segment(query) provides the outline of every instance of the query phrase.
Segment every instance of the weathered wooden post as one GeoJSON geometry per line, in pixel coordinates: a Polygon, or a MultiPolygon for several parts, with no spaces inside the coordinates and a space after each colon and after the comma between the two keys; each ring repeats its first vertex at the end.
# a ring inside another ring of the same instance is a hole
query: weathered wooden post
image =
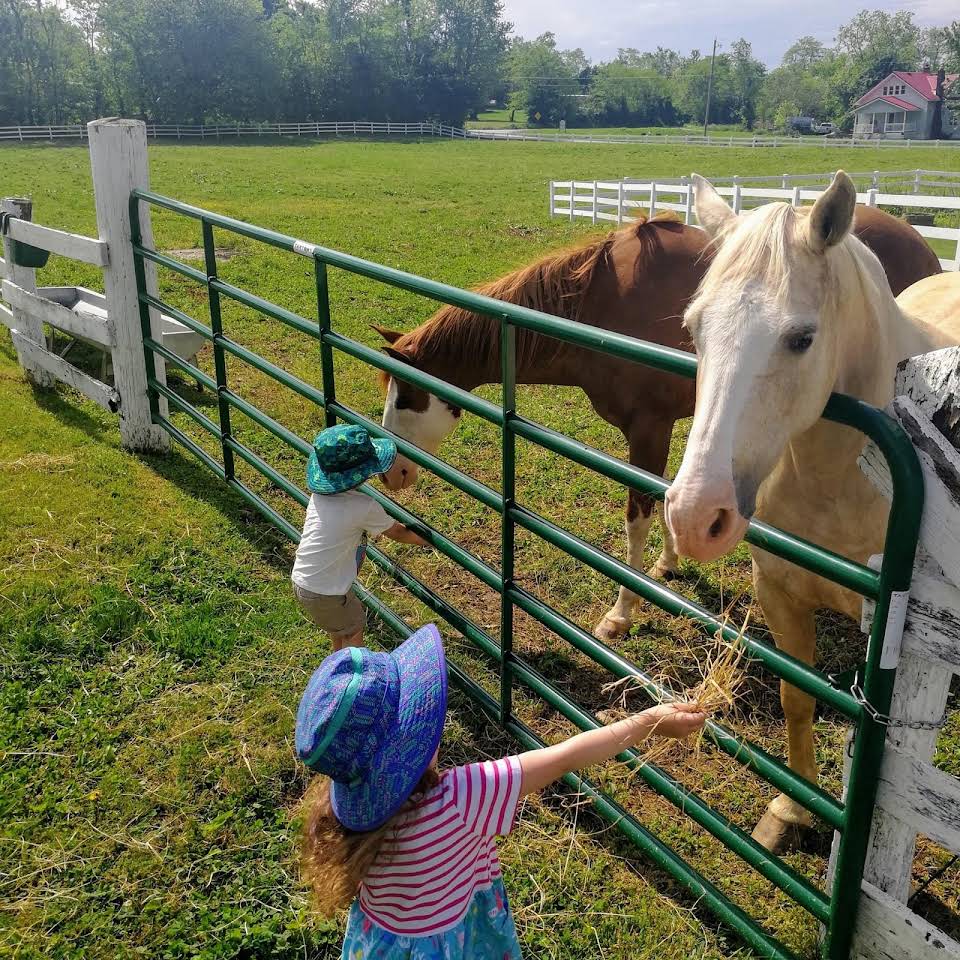
{"type": "MultiPolygon", "coordinates": [[[[119,412],[122,444],[126,449],[140,451],[166,451],[169,447],[169,437],[161,428],[153,424],[147,387],[143,341],[132,243],[129,205],[131,190],[149,188],[146,129],[144,122],[124,119],[101,119],[87,124],[99,235],[109,246],[110,264],[104,270],[104,284],[109,313],[114,325],[116,341],[113,350],[114,383],[122,401],[119,412]]],[[[152,229],[148,210],[141,212],[142,241],[145,246],[153,247],[152,229]]],[[[150,310],[151,336],[158,342],[162,341],[161,322],[158,312],[150,310]]],[[[156,296],[156,272],[153,264],[145,262],[147,290],[156,296]]],[[[166,383],[163,359],[156,357],[156,375],[159,382],[166,383]]],[[[166,414],[166,401],[161,397],[161,413],[166,414]]]]}
{"type": "MultiPolygon", "coordinates": [[[[3,239],[3,247],[7,276],[10,281],[30,293],[36,293],[35,267],[17,265],[13,258],[13,241],[6,235],[3,239]]],[[[27,339],[41,346],[45,346],[42,322],[35,316],[11,304],[12,316],[16,331],[27,339]]],[[[17,354],[20,365],[31,382],[40,387],[51,387],[55,379],[37,365],[17,345],[17,354]]],[[[7,198],[0,201],[0,211],[29,222],[32,218],[32,201],[24,198],[7,198]]]]}
{"type": "MultiPolygon", "coordinates": [[[[931,764],[937,736],[945,720],[952,675],[960,672],[960,519],[956,493],[960,485],[960,348],[952,347],[902,361],[896,378],[894,399],[887,411],[898,420],[916,448],[924,475],[925,496],[918,551],[910,593],[893,624],[888,616],[887,631],[900,629],[900,634],[890,636],[891,656],[897,656],[898,668],[889,717],[886,747],[864,872],[863,895],[853,956],[857,960],[908,957],[924,960],[960,960],[960,944],[912,912],[908,905],[917,835],[921,833],[954,854],[960,854],[960,782],[931,764]]],[[[885,460],[874,445],[868,442],[860,458],[861,469],[879,491],[890,497],[891,483],[885,460]]],[[[864,601],[864,627],[868,630],[873,616],[872,604],[864,601]]]]}

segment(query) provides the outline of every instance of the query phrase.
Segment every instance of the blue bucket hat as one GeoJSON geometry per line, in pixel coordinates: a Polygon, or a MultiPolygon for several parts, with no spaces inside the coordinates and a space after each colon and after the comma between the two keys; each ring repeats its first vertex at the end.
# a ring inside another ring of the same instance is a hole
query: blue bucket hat
{"type": "Polygon", "coordinates": [[[315,437],[306,472],[307,486],[313,492],[321,494],[334,494],[355,488],[374,475],[386,472],[393,464],[397,455],[396,443],[388,439],[372,440],[367,430],[357,425],[339,425],[324,430],[315,437]]]}
{"type": "Polygon", "coordinates": [[[446,716],[447,672],[441,637],[435,625],[429,623],[388,654],[352,646],[327,657],[311,677],[298,708],[295,737],[296,754],[312,770],[330,777],[332,810],[342,825],[352,831],[374,831],[400,810],[416,788],[439,744],[446,716]]]}

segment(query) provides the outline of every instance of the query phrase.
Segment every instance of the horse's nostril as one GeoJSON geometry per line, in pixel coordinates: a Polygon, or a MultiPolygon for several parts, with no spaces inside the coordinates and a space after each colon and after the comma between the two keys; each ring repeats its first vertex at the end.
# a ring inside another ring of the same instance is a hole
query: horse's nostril
{"type": "Polygon", "coordinates": [[[714,520],[709,529],[709,536],[713,539],[719,538],[723,532],[726,526],[726,522],[728,511],[721,509],[714,520]]]}

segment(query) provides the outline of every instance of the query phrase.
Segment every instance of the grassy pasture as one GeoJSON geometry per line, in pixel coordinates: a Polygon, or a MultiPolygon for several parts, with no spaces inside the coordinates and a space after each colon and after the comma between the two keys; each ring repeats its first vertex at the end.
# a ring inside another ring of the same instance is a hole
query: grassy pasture
{"type": "MultiPolygon", "coordinates": [[[[23,957],[338,957],[338,927],[311,917],[297,883],[293,841],[304,778],[292,754],[293,714],[301,688],[326,647],[297,612],[287,585],[291,548],[185,452],[137,459],[120,451],[115,421],[75,397],[59,393],[36,395],[23,382],[4,337],[0,351],[0,803],[0,954],[23,957]]],[[[550,178],[750,174],[898,168],[920,161],[898,150],[723,149],[482,142],[297,142],[268,146],[152,147],[152,188],[201,206],[459,286],[470,286],[593,233],[591,225],[548,219],[546,188],[550,178]]],[[[520,830],[500,845],[508,884],[527,957],[709,959],[750,955],[657,872],[564,790],[525,803],[520,830]]],[[[809,917],[621,768],[611,765],[594,773],[610,792],[805,958],[815,955],[816,929],[809,917]]],[[[529,444],[519,444],[518,495],[522,503],[621,556],[622,490],[529,444]]],[[[31,194],[38,222],[90,234],[95,228],[87,155],[83,149],[38,147],[0,149],[2,194],[31,194]]],[[[520,532],[516,567],[523,584],[589,628],[613,600],[611,585],[589,570],[520,532]]],[[[222,277],[310,318],[315,312],[312,272],[306,260],[220,233],[222,277]]],[[[360,278],[333,272],[330,296],[336,330],[377,346],[370,322],[408,329],[430,315],[433,304],[360,278]]],[[[711,645],[688,625],[647,606],[620,649],[643,668],[687,686],[711,645]]],[[[493,514],[432,477],[400,500],[486,560],[497,564],[500,526],[493,514]]],[[[670,770],[749,831],[772,793],[760,782],[708,749],[670,770]]],[[[618,694],[601,691],[607,676],[518,613],[517,646],[541,671],[592,709],[617,709],[618,694]]],[[[319,386],[316,345],[279,324],[224,300],[224,326],[238,341],[319,386]]],[[[519,391],[522,413],[621,457],[625,444],[575,391],[538,387],[519,391]]],[[[495,597],[442,557],[400,546],[395,553],[409,568],[496,636],[499,611],[495,597]]],[[[238,362],[229,362],[233,389],[306,438],[320,426],[317,410],[238,362]]],[[[784,751],[776,685],[752,668],[736,726],[777,756],[784,751]]],[[[444,751],[450,763],[512,749],[463,697],[454,697],[444,751]]],[[[678,589],[716,609],[750,586],[744,551],[706,568],[687,565],[678,589]]],[[[467,416],[442,453],[449,461],[496,488],[500,480],[497,436],[467,416]]],[[[372,372],[341,356],[337,361],[338,397],[373,418],[383,400],[372,372]]],[[[857,662],[863,641],[855,625],[824,617],[820,665],[831,672],[857,662]]],[[[234,433],[292,479],[301,479],[300,459],[234,411],[234,433]]],[[[842,726],[824,710],[816,721],[824,784],[839,792],[842,726]]],[[[185,251],[201,246],[199,224],[159,212],[153,219],[158,249],[185,251]]],[[[831,835],[822,827],[789,860],[802,874],[822,883],[831,835]]],[[[206,319],[206,296],[184,279],[163,274],[162,295],[199,319],[206,319]]],[[[429,619],[423,608],[367,566],[364,579],[413,623],[429,619]]],[[[931,918],[959,903],[955,868],[927,890],[923,903],[931,918]]],[[[53,257],[39,282],[98,284],[97,272],[53,257]]],[[[570,732],[554,713],[518,695],[517,710],[548,738],[570,732]]],[[[493,689],[494,675],[449,629],[450,654],[493,689]]],[[[960,774],[960,725],[955,718],[940,739],[938,761],[960,774]]],[[[917,862],[918,880],[946,859],[926,843],[917,862]]],[[[948,170],[956,154],[947,149],[923,151],[923,165],[948,170]]],[[[174,380],[178,388],[215,419],[214,399],[174,380]]],[[[283,502],[242,465],[238,472],[272,502],[283,502]]],[[[680,425],[670,466],[678,465],[684,431],[680,425]]]]}

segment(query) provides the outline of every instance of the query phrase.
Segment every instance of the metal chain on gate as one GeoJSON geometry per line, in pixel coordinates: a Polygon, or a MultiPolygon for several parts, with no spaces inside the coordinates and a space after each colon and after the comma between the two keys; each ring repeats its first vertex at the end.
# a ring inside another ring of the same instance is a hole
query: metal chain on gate
{"type": "Polygon", "coordinates": [[[946,710],[939,720],[926,721],[922,720],[908,720],[890,716],[879,711],[868,701],[858,682],[854,682],[849,691],[854,698],[874,721],[884,726],[920,730],[940,730],[949,718],[946,710]]]}
{"type": "MultiPolygon", "coordinates": [[[[868,700],[860,684],[860,672],[858,668],[853,674],[853,681],[848,689],[855,700],[876,723],[888,727],[921,730],[939,730],[944,726],[948,718],[949,710],[945,710],[943,715],[937,720],[908,720],[882,713],[868,700]]],[[[835,686],[843,688],[846,679],[850,678],[850,672],[845,675],[827,674],[828,678],[835,686]]]]}

